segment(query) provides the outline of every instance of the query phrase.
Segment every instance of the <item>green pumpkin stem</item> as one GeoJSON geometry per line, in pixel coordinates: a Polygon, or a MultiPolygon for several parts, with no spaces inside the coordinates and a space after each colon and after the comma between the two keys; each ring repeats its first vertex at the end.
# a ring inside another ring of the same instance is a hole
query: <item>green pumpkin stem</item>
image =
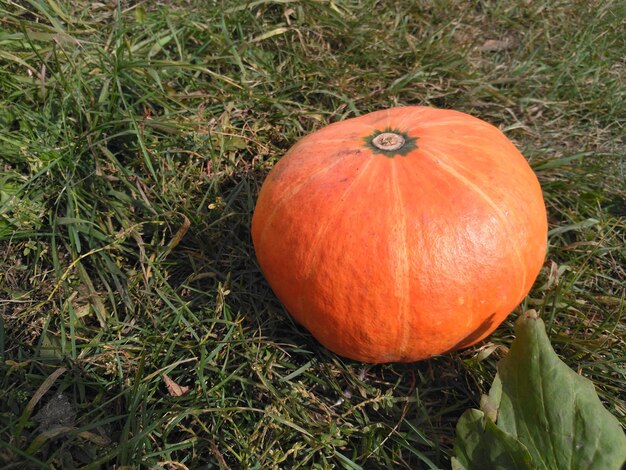
{"type": "Polygon", "coordinates": [[[383,131],[378,130],[365,138],[366,146],[376,154],[381,154],[392,159],[395,155],[406,156],[409,152],[417,147],[416,142],[417,138],[413,137],[409,137],[407,133],[394,129],[387,128],[383,131]]]}

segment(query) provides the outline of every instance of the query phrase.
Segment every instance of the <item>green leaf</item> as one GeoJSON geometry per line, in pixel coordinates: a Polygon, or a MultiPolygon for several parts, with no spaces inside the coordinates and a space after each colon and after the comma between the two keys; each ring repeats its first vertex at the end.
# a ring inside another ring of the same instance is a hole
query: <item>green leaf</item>
{"type": "Polygon", "coordinates": [[[590,218],[580,222],[563,226],[558,227],[551,229],[548,233],[549,236],[553,236],[571,231],[578,231],[586,229],[591,227],[599,223],[599,220],[590,218]]]}
{"type": "Polygon", "coordinates": [[[146,19],[146,10],[144,6],[140,5],[135,8],[135,13],[134,11],[135,16],[135,20],[139,23],[145,23],[146,19]]]}
{"type": "Polygon", "coordinates": [[[489,394],[481,398],[481,410],[467,410],[457,424],[457,437],[454,448],[453,468],[460,470],[484,469],[595,470],[619,470],[626,461],[626,438],[617,419],[603,407],[591,382],[568,368],[558,357],[551,346],[543,322],[534,311],[529,311],[516,321],[516,338],[508,355],[498,365],[498,372],[489,394]]]}
{"type": "Polygon", "coordinates": [[[536,171],[546,170],[548,169],[557,168],[570,163],[574,161],[582,159],[584,157],[589,156],[594,154],[594,152],[584,152],[561,158],[551,159],[532,168],[536,171]]]}
{"type": "Polygon", "coordinates": [[[523,444],[513,437],[500,429],[481,411],[474,409],[470,409],[463,414],[457,425],[457,437],[454,450],[456,457],[456,468],[468,470],[480,470],[484,469],[497,470],[533,470],[530,454],[523,444]]]}
{"type": "Polygon", "coordinates": [[[550,344],[543,322],[533,310],[518,319],[516,323],[516,338],[508,355],[498,364],[498,372],[502,385],[502,395],[499,408],[497,424],[500,429],[514,436],[527,447],[537,467],[548,470],[567,469],[574,470],[578,469],[619,470],[626,460],[626,437],[617,419],[604,408],[591,382],[576,373],[560,360],[550,344]]]}

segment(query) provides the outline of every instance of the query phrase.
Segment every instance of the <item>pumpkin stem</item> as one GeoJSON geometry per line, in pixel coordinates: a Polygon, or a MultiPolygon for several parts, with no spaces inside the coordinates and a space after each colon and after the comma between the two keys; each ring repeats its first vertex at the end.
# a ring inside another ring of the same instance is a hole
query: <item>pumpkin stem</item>
{"type": "Polygon", "coordinates": [[[402,135],[392,132],[383,132],[378,135],[372,139],[371,144],[377,148],[384,151],[394,151],[400,149],[405,143],[405,139],[402,135]]]}
{"type": "Polygon", "coordinates": [[[378,130],[375,131],[364,139],[365,146],[371,150],[375,154],[381,154],[389,158],[393,158],[397,155],[404,156],[408,155],[411,151],[417,148],[416,141],[418,137],[410,137],[408,134],[397,129],[387,127],[384,131],[378,130]]]}

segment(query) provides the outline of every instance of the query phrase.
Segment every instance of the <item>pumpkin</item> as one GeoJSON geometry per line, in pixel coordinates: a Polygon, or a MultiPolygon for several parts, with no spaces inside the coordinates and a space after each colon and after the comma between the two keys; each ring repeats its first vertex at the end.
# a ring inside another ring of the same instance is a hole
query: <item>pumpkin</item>
{"type": "Polygon", "coordinates": [[[543,263],[547,244],[547,219],[540,184],[525,159],[501,131],[482,120],[457,111],[420,107],[397,107],[331,124],[299,140],[277,164],[262,184],[252,221],[252,238],[259,266],[280,301],[291,315],[329,349],[348,358],[371,363],[416,361],[475,344],[490,334],[527,295],[543,263]]]}

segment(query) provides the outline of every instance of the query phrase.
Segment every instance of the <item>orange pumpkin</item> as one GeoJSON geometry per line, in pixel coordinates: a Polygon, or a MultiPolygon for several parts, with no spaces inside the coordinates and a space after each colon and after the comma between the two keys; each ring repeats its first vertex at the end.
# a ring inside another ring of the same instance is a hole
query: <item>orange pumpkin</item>
{"type": "Polygon", "coordinates": [[[527,295],[542,265],[546,253],[547,225],[545,208],[539,181],[519,151],[496,127],[462,112],[421,107],[398,107],[335,123],[302,138],[276,165],[263,183],[252,220],[252,236],[258,262],[270,285],[289,313],[324,345],[339,355],[366,362],[415,361],[471,345],[488,336],[527,295]]]}

